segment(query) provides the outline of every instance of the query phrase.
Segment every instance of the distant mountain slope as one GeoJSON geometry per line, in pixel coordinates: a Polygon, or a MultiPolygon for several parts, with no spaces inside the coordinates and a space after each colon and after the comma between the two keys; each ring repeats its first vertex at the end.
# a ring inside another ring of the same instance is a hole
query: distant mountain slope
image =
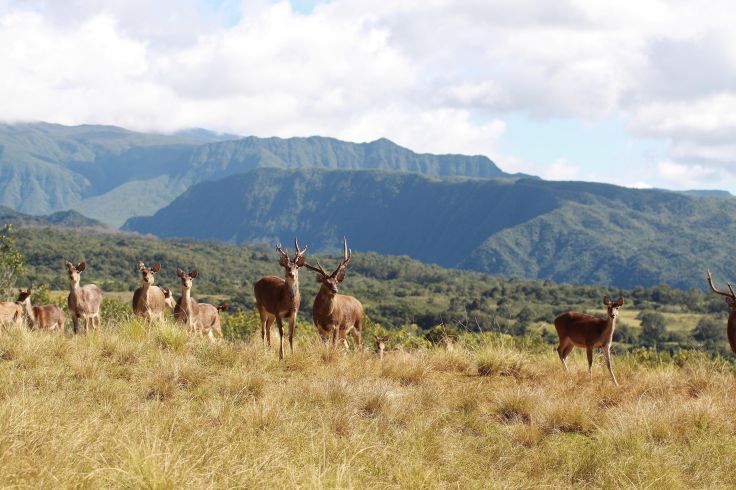
{"type": "Polygon", "coordinates": [[[152,214],[194,184],[262,167],[297,168],[376,169],[418,172],[431,176],[514,177],[501,171],[489,158],[479,156],[418,154],[384,139],[368,143],[351,143],[325,137],[293,138],[244,138],[236,140],[222,140],[234,135],[224,135],[196,129],[168,135],[138,133],[115,127],[90,125],[71,127],[42,123],[29,124],[0,124],[0,204],[26,213],[39,214],[71,208],[113,226],[118,226],[131,216],[152,214]]]}
{"type": "Polygon", "coordinates": [[[736,234],[736,199],[693,197],[669,191],[628,189],[610,185],[579,182],[548,182],[535,179],[506,180],[445,178],[430,178],[415,174],[368,171],[337,171],[261,169],[217,181],[197,184],[152,217],[129,219],[124,228],[165,237],[177,236],[238,242],[271,241],[295,234],[315,249],[335,249],[345,233],[354,249],[385,254],[406,254],[421,261],[509,275],[582,283],[611,284],[621,287],[666,283],[681,288],[702,287],[704,270],[710,265],[730,277],[736,276],[736,265],[727,260],[736,250],[730,238],[736,234]]]}
{"type": "Polygon", "coordinates": [[[53,226],[71,228],[87,228],[91,227],[100,228],[104,228],[104,225],[100,222],[89,218],[73,210],[64,211],[60,211],[47,215],[37,216],[24,214],[0,205],[0,226],[11,224],[16,227],[35,226],[53,226]]]}

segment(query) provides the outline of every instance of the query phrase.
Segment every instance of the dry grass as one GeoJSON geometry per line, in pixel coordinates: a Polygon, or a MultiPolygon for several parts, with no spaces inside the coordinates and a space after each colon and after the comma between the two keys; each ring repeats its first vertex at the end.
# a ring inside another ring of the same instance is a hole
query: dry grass
{"type": "Polygon", "coordinates": [[[573,356],[570,375],[565,375],[554,352],[535,354],[496,344],[476,349],[429,350],[379,361],[374,355],[327,351],[315,342],[301,338],[294,353],[279,363],[274,352],[265,353],[259,342],[215,344],[183,334],[171,325],[145,327],[130,323],[76,338],[11,329],[0,334],[0,479],[5,487],[248,488],[304,487],[455,488],[570,486],[589,487],[735,487],[736,479],[736,385],[731,364],[695,357],[682,365],[640,366],[630,356],[615,359],[621,388],[614,387],[598,359],[590,381],[581,355],[573,356]]]}

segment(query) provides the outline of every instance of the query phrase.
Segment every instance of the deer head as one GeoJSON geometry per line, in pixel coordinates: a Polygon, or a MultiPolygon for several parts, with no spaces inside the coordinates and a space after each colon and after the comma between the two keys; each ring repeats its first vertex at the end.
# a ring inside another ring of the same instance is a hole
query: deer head
{"type": "Polygon", "coordinates": [[[154,284],[155,279],[154,275],[160,271],[160,263],[156,263],[150,268],[145,267],[144,262],[138,262],[138,269],[141,273],[141,279],[143,284],[150,286],[154,284]]]}
{"type": "Polygon", "coordinates": [[[607,307],[608,311],[608,318],[614,319],[618,317],[619,312],[619,308],[624,304],[624,300],[622,296],[615,302],[611,301],[608,296],[604,296],[603,300],[603,304],[607,307]]]}
{"type": "Polygon", "coordinates": [[[324,286],[329,293],[338,294],[338,285],[344,280],[346,268],[352,257],[352,252],[347,246],[346,238],[344,238],[344,256],[336,269],[330,274],[327,273],[317,260],[317,267],[314,267],[307,264],[306,265],[309,269],[317,272],[316,280],[324,286]]]}
{"type": "Polygon", "coordinates": [[[198,271],[195,269],[187,273],[183,270],[177,267],[177,276],[180,278],[182,287],[186,289],[191,289],[192,285],[192,281],[198,276],[198,271]]]}
{"type": "Polygon", "coordinates": [[[176,303],[169,288],[163,287],[161,287],[161,289],[162,293],[163,291],[165,304],[173,310],[174,308],[176,303]]]}
{"type": "Polygon", "coordinates": [[[26,301],[30,301],[30,299],[32,292],[32,288],[28,288],[25,292],[23,289],[19,289],[19,296],[17,302],[18,303],[25,303],[26,301]]]}
{"type": "Polygon", "coordinates": [[[70,281],[75,284],[79,282],[80,278],[80,273],[86,269],[86,265],[85,262],[81,262],[75,266],[73,264],[71,261],[67,261],[66,264],[70,281]]]}
{"type": "Polygon", "coordinates": [[[295,250],[293,259],[289,257],[288,252],[283,249],[280,243],[276,245],[276,250],[280,253],[279,263],[284,269],[287,280],[296,280],[298,277],[298,269],[306,264],[304,255],[308,248],[306,245],[303,249],[300,249],[297,238],[295,238],[294,244],[295,250]]]}

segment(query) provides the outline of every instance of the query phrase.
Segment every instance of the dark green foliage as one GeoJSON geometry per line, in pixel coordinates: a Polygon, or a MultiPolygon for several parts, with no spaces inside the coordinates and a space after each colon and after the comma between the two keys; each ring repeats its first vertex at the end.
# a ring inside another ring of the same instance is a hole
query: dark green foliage
{"type": "Polygon", "coordinates": [[[644,346],[656,346],[663,341],[666,333],[666,322],[664,316],[660,313],[652,311],[644,311],[637,317],[641,322],[641,331],[640,340],[644,346]]]}
{"type": "Polygon", "coordinates": [[[15,291],[12,290],[18,275],[23,271],[25,264],[25,258],[16,245],[14,229],[12,225],[8,224],[0,231],[0,298],[7,300],[15,299],[14,296],[15,291]]]}
{"type": "Polygon", "coordinates": [[[725,341],[727,337],[726,334],[726,323],[725,319],[707,317],[703,317],[698,323],[692,333],[693,338],[699,341],[725,341]]]}

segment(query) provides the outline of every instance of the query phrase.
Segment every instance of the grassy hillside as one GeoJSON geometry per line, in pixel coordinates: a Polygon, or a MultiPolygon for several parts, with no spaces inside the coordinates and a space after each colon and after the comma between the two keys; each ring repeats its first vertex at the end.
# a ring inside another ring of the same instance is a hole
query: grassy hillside
{"type": "Polygon", "coordinates": [[[614,387],[597,359],[592,380],[588,380],[582,356],[576,354],[566,377],[554,352],[497,335],[450,352],[436,348],[389,356],[382,362],[370,354],[343,353],[320,347],[300,333],[295,353],[280,363],[273,352],[265,353],[258,341],[211,343],[185,335],[178,327],[163,325],[146,328],[134,322],[106,323],[100,333],[75,338],[10,329],[0,333],[0,480],[8,487],[247,488],[304,487],[314,488],[561,487],[684,487],[719,488],[736,486],[736,436],[733,366],[698,356],[680,356],[673,362],[634,356],[616,356],[615,366],[621,387],[614,387]]]}
{"type": "Polygon", "coordinates": [[[708,268],[719,268],[727,277],[736,277],[736,265],[728,260],[732,247],[730,237],[736,234],[736,199],[697,197],[666,191],[629,189],[610,185],[578,182],[548,182],[539,180],[433,179],[421,175],[367,171],[346,171],[262,169],[194,186],[152,217],[130,219],[125,228],[164,237],[181,236],[238,242],[273,241],[278,237],[296,233],[318,250],[335,249],[344,233],[350,238],[353,248],[391,255],[406,254],[421,261],[505,275],[586,284],[609,284],[625,288],[666,284],[681,288],[703,288],[703,272],[708,268]]]}
{"type": "Polygon", "coordinates": [[[151,214],[167,204],[194,183],[214,179],[260,167],[305,168],[368,168],[420,172],[430,175],[508,176],[486,157],[478,156],[417,154],[384,139],[360,144],[319,137],[281,139],[252,137],[228,141],[223,139],[236,137],[195,130],[169,135],[138,133],[115,127],[88,125],[72,127],[37,122],[33,124],[0,124],[0,204],[31,214],[39,214],[72,208],[112,226],[119,226],[130,216],[151,214]]]}

